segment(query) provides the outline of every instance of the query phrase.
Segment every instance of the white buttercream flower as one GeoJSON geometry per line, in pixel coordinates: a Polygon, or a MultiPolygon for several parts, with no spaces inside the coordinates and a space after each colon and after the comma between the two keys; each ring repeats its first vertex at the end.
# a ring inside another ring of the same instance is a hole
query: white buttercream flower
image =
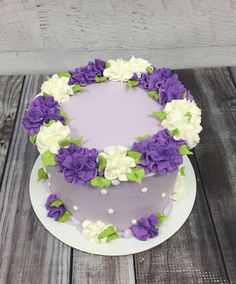
{"type": "Polygon", "coordinates": [[[182,199],[185,195],[187,190],[186,187],[186,180],[185,176],[182,176],[179,172],[178,174],[174,188],[173,193],[171,197],[172,199],[176,201],[182,199]]]}
{"type": "Polygon", "coordinates": [[[113,60],[109,60],[110,67],[104,69],[103,75],[113,81],[127,81],[132,78],[133,74],[136,73],[139,77],[142,73],[146,73],[146,68],[152,64],[145,60],[140,58],[136,58],[132,56],[132,58],[128,61],[121,59],[113,60]]]}
{"type": "Polygon", "coordinates": [[[201,121],[201,109],[197,106],[195,102],[185,99],[181,100],[173,100],[167,103],[163,111],[166,113],[166,117],[161,123],[162,126],[170,131],[177,129],[178,133],[174,136],[176,140],[177,139],[184,139],[187,143],[190,148],[194,147],[199,143],[200,139],[199,134],[202,130],[202,126],[200,125],[201,121]]]}
{"type": "Polygon", "coordinates": [[[58,122],[53,123],[49,126],[45,125],[41,126],[40,129],[39,133],[37,135],[36,143],[38,150],[40,153],[44,153],[45,151],[50,150],[52,153],[57,154],[60,147],[59,142],[66,139],[70,139],[71,137],[71,132],[68,126],[63,125],[60,121],[56,121],[58,122]]]}
{"type": "Polygon", "coordinates": [[[73,95],[73,91],[72,86],[70,86],[68,85],[69,79],[68,77],[61,77],[61,78],[56,74],[55,74],[41,85],[41,94],[46,93],[49,95],[53,96],[55,100],[59,103],[62,103],[68,101],[70,95],[73,95]]]}
{"type": "Polygon", "coordinates": [[[117,179],[121,181],[127,181],[128,179],[126,174],[131,173],[131,168],[136,166],[135,160],[133,158],[126,156],[127,154],[127,148],[120,146],[111,146],[104,149],[104,152],[102,152],[98,155],[102,155],[105,158],[107,162],[106,167],[104,173],[105,178],[109,180],[112,180],[117,179]]]}
{"type": "Polygon", "coordinates": [[[87,239],[91,242],[95,244],[97,244],[101,242],[106,242],[106,238],[104,238],[100,240],[98,238],[99,234],[106,228],[106,226],[103,222],[99,221],[98,221],[94,223],[90,221],[86,220],[82,223],[82,233],[83,237],[87,239]]]}

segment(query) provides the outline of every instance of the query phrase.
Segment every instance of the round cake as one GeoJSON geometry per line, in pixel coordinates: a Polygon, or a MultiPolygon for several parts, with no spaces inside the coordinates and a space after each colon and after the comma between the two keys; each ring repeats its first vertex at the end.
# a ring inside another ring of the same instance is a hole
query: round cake
{"type": "Polygon", "coordinates": [[[105,61],[98,59],[67,73],[61,72],[50,77],[42,84],[41,91],[32,102],[23,120],[23,125],[30,137],[30,141],[36,145],[41,156],[42,166],[38,171],[39,183],[44,181],[50,196],[45,202],[45,214],[59,222],[69,221],[77,227],[84,237],[94,243],[109,242],[121,237],[126,238],[134,237],[143,241],[157,236],[160,227],[172,210],[173,200],[177,200],[185,194],[183,155],[192,155],[190,149],[198,145],[201,128],[201,111],[197,106],[191,94],[180,82],[177,75],[167,68],[157,69],[144,59],[133,57],[128,61],[120,59],[105,61]]]}

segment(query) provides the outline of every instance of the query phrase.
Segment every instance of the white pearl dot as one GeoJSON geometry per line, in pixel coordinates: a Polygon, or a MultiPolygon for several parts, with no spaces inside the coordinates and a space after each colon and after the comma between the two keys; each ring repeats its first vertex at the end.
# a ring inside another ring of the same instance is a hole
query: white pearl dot
{"type": "Polygon", "coordinates": [[[116,186],[120,184],[120,181],[117,179],[111,181],[112,185],[116,186]]]}
{"type": "Polygon", "coordinates": [[[49,172],[48,174],[48,178],[50,179],[51,178],[51,174],[49,172]]]}
{"type": "Polygon", "coordinates": [[[100,189],[100,194],[103,195],[107,195],[107,193],[108,193],[106,189],[102,189],[101,191],[100,189]]]}
{"type": "Polygon", "coordinates": [[[165,198],[166,197],[166,193],[162,193],[162,198],[165,198]]]}
{"type": "Polygon", "coordinates": [[[108,214],[113,214],[114,213],[114,209],[108,209],[107,213],[108,211],[108,214]]]}
{"type": "Polygon", "coordinates": [[[76,211],[80,210],[79,209],[76,205],[72,207],[74,208],[73,209],[76,211]]]}
{"type": "Polygon", "coordinates": [[[51,185],[51,183],[49,181],[48,184],[49,188],[51,185]]]}
{"type": "Polygon", "coordinates": [[[142,193],[146,193],[148,190],[148,188],[146,187],[142,188],[141,191],[142,193]]]}
{"type": "Polygon", "coordinates": [[[134,225],[137,224],[137,220],[135,219],[134,219],[130,222],[134,225]]]}

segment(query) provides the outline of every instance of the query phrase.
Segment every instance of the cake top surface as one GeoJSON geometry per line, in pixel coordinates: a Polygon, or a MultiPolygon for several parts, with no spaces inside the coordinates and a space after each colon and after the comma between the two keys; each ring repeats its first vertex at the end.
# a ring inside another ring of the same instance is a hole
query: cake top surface
{"type": "Polygon", "coordinates": [[[69,121],[68,125],[72,132],[74,138],[84,136],[84,146],[97,149],[102,150],[108,146],[115,145],[121,145],[130,148],[138,136],[143,136],[147,134],[151,135],[163,128],[158,120],[154,119],[151,114],[155,111],[160,111],[164,108],[148,97],[146,91],[140,88],[129,88],[122,82],[107,81],[102,84],[92,84],[87,86],[85,90],[77,95],[70,98],[70,100],[62,104],[62,108],[69,117],[69,121]]]}
{"type": "Polygon", "coordinates": [[[23,125],[30,136],[30,141],[36,144],[42,158],[42,167],[39,171],[39,179],[47,179],[46,167],[55,166],[68,182],[83,185],[88,183],[92,186],[102,188],[117,184],[121,181],[129,181],[141,183],[145,175],[154,174],[164,175],[177,171],[184,173],[182,156],[193,154],[189,150],[197,145],[200,139],[199,134],[202,129],[201,124],[201,111],[196,104],[193,97],[180,81],[177,74],[173,73],[169,68],[162,68],[158,69],[146,60],[139,58],[132,57],[129,61],[120,59],[104,61],[99,58],[89,62],[86,66],[79,67],[69,73],[61,72],[50,77],[42,84],[41,91],[32,102],[23,120],[23,125]]]}

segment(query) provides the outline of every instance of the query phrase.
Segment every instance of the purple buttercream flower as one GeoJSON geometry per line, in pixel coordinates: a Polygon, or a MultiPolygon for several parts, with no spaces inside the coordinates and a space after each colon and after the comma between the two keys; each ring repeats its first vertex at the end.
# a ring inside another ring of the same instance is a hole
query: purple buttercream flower
{"type": "Polygon", "coordinates": [[[95,149],[90,149],[79,147],[74,144],[70,144],[69,148],[61,148],[55,158],[57,164],[57,168],[59,172],[63,172],[65,178],[69,183],[73,183],[83,185],[90,180],[97,176],[97,169],[98,165],[96,161],[99,152],[95,149]]]}
{"type": "Polygon", "coordinates": [[[59,206],[61,207],[52,207],[50,208],[48,213],[47,216],[51,218],[54,218],[55,221],[59,221],[57,220],[64,214],[66,210],[64,206],[59,206]]]}
{"type": "Polygon", "coordinates": [[[95,79],[96,76],[100,77],[103,76],[103,72],[105,68],[105,62],[100,59],[95,59],[94,62],[90,62],[84,67],[79,67],[74,70],[75,71],[70,72],[71,76],[69,83],[69,85],[79,84],[81,86],[85,86],[96,82],[95,79]]]}
{"type": "Polygon", "coordinates": [[[138,221],[136,225],[132,225],[131,228],[131,230],[134,236],[138,239],[144,241],[148,239],[149,238],[153,238],[157,236],[158,234],[158,229],[155,227],[158,225],[159,221],[156,215],[152,214],[146,219],[147,218],[142,218],[139,220],[138,221]]]}
{"type": "Polygon", "coordinates": [[[162,68],[158,70],[156,69],[155,68],[153,73],[142,73],[140,77],[138,77],[135,73],[134,75],[131,79],[139,82],[139,87],[145,89],[149,91],[156,91],[159,95],[158,103],[162,105],[165,105],[166,103],[171,101],[175,99],[183,99],[185,96],[182,94],[186,93],[186,98],[187,98],[192,101],[193,99],[192,95],[191,95],[190,91],[187,91],[186,89],[181,83],[178,79],[178,75],[176,74],[172,74],[171,70],[168,68],[162,68]]]}
{"type": "Polygon", "coordinates": [[[29,109],[22,121],[24,128],[26,129],[30,136],[34,135],[38,133],[41,125],[45,123],[47,123],[51,120],[59,121],[63,123],[65,123],[65,119],[64,117],[60,115],[59,109],[59,105],[54,99],[52,96],[39,96],[34,99],[32,103],[30,104],[29,109]]]}
{"type": "Polygon", "coordinates": [[[55,201],[59,199],[56,194],[51,194],[47,199],[45,206],[48,211],[49,211],[47,215],[48,217],[53,218],[54,218],[55,221],[59,221],[57,220],[65,213],[66,209],[64,206],[65,205],[58,206],[60,207],[54,207],[50,205],[55,201]]]}
{"type": "Polygon", "coordinates": [[[52,194],[47,198],[47,200],[45,206],[47,210],[49,210],[53,207],[51,207],[51,203],[59,199],[57,196],[58,195],[52,194]]]}
{"type": "Polygon", "coordinates": [[[156,134],[149,138],[143,140],[139,142],[135,142],[132,147],[132,151],[136,151],[141,153],[141,161],[139,167],[143,167],[146,173],[158,173],[163,176],[169,172],[173,172],[177,170],[179,165],[182,164],[183,160],[182,156],[178,150],[181,145],[186,144],[184,140],[176,140],[171,136],[170,136],[168,131],[169,130],[165,129],[160,131],[156,134]]]}

